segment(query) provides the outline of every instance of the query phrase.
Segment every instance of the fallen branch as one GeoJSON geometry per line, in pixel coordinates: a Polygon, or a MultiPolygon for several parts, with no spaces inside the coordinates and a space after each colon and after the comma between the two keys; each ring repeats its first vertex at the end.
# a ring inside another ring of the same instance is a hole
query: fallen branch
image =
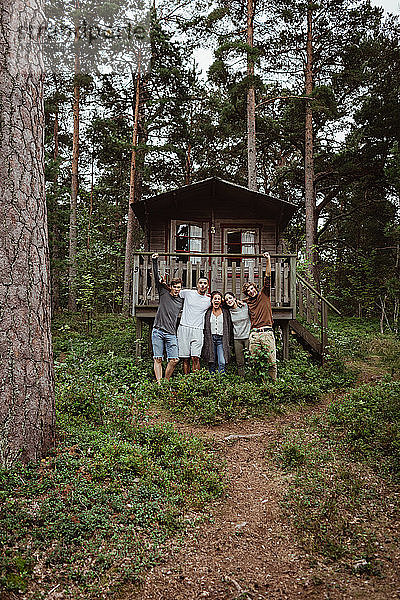
{"type": "Polygon", "coordinates": [[[50,596],[55,590],[59,588],[61,584],[59,584],[57,585],[51,589],[48,593],[48,596],[50,596]]]}

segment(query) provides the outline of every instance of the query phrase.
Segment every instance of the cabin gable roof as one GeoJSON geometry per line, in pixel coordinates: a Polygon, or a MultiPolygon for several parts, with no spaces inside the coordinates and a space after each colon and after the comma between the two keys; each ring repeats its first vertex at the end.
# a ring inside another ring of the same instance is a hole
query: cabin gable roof
{"type": "Polygon", "coordinates": [[[275,219],[281,231],[286,227],[297,208],[294,204],[280,200],[259,192],[252,191],[247,188],[216,177],[207,179],[147,198],[132,205],[133,210],[142,227],[147,227],[156,215],[158,220],[168,220],[176,218],[182,218],[182,215],[188,214],[191,206],[200,205],[206,215],[207,209],[212,209],[217,216],[219,206],[229,204],[231,214],[233,218],[249,218],[249,213],[260,220],[275,219]]]}

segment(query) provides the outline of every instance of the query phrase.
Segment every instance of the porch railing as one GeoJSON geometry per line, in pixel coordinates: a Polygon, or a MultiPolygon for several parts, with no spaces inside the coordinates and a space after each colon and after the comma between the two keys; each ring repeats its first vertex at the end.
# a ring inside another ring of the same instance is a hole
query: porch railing
{"type": "MultiPolygon", "coordinates": [[[[176,277],[182,278],[185,287],[194,288],[198,279],[205,276],[210,282],[210,290],[217,289],[223,293],[230,291],[240,298],[244,282],[252,281],[261,288],[265,272],[265,259],[262,254],[254,255],[238,255],[219,253],[160,253],[158,260],[160,274],[165,278],[167,282],[176,277]]],[[[285,307],[292,308],[293,319],[296,314],[296,254],[271,254],[271,302],[273,307],[285,307]]],[[[152,270],[152,252],[137,251],[133,252],[133,315],[136,307],[158,305],[158,296],[152,270]]]]}

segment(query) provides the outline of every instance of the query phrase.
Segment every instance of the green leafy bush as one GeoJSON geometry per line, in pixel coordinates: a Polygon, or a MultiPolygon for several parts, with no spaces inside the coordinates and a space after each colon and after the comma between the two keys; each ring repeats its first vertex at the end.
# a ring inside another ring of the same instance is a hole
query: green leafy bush
{"type": "Polygon", "coordinates": [[[376,574],[380,568],[375,556],[373,527],[369,526],[374,514],[374,508],[376,501],[381,505],[381,484],[373,481],[369,473],[365,473],[360,466],[351,462],[350,455],[341,452],[340,444],[326,436],[326,432],[318,422],[312,426],[300,426],[284,431],[283,438],[267,451],[267,456],[273,458],[286,471],[291,472],[288,489],[283,502],[283,508],[296,530],[301,545],[311,554],[318,554],[335,561],[341,560],[350,565],[354,563],[353,558],[362,559],[367,573],[376,574]]]}
{"type": "Polygon", "coordinates": [[[49,581],[53,572],[58,580],[78,585],[85,598],[97,598],[101,586],[116,585],[128,577],[134,577],[143,565],[151,563],[157,554],[157,549],[166,536],[184,526],[183,511],[190,507],[198,508],[211,499],[220,496],[224,489],[220,471],[214,457],[201,441],[195,438],[186,439],[170,426],[142,424],[129,435],[70,424],[63,427],[62,441],[58,445],[55,453],[39,465],[0,472],[0,540],[5,550],[5,557],[0,565],[0,580],[6,589],[24,589],[33,577],[32,570],[36,560],[42,561],[49,581]]]}
{"type": "Polygon", "coordinates": [[[359,456],[372,460],[378,465],[383,457],[386,466],[390,471],[398,475],[400,471],[400,381],[384,381],[377,384],[366,384],[338,398],[331,404],[327,416],[327,421],[329,425],[341,430],[349,447],[359,456]]]}

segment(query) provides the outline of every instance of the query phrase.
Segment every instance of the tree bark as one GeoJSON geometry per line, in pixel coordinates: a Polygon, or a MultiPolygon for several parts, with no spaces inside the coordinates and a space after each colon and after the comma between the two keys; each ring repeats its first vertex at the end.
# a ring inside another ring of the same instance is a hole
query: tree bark
{"type": "MultiPolygon", "coordinates": [[[[73,116],[73,142],[72,155],[71,178],[70,220],[69,235],[69,286],[68,309],[71,311],[77,311],[77,210],[77,201],[79,189],[79,138],[80,112],[80,83],[79,79],[80,71],[80,61],[79,50],[77,47],[75,55],[74,78],[74,93],[73,116]]],[[[79,41],[79,26],[76,24],[75,33],[75,40],[79,41]]],[[[75,7],[79,9],[79,1],[75,0],[75,7]]]]}
{"type": "Polygon", "coordinates": [[[191,182],[191,173],[192,169],[191,156],[191,151],[192,147],[190,141],[188,144],[186,156],[185,167],[185,185],[189,185],[191,182]]]}
{"type": "Polygon", "coordinates": [[[18,461],[26,462],[39,460],[52,446],[55,425],[53,368],[50,323],[51,312],[49,258],[44,176],[44,143],[43,68],[40,45],[36,43],[44,24],[42,0],[3,0],[0,15],[0,103],[1,107],[0,172],[0,191],[2,199],[0,221],[0,284],[2,313],[0,335],[0,350],[3,367],[0,386],[0,464],[7,469],[18,461]]]}
{"type": "MultiPolygon", "coordinates": [[[[51,290],[52,312],[53,315],[60,311],[60,275],[58,266],[58,262],[60,258],[60,230],[57,221],[57,199],[58,195],[57,191],[58,187],[58,165],[56,164],[55,168],[54,183],[53,181],[55,198],[54,215],[52,221],[51,229],[52,237],[51,235],[52,242],[51,247],[52,251],[51,282],[51,290]]],[[[59,152],[59,117],[58,104],[57,104],[54,116],[54,153],[53,157],[55,162],[57,163],[59,152]]]]}
{"type": "MultiPolygon", "coordinates": [[[[249,81],[249,85],[247,93],[247,133],[248,145],[247,149],[248,159],[248,189],[257,191],[256,146],[255,102],[255,91],[253,82],[254,72],[254,62],[252,57],[248,53],[247,64],[247,76],[249,81]]],[[[247,44],[252,50],[254,43],[254,0],[247,0],[247,44]]]]}
{"type": "MultiPolygon", "coordinates": [[[[311,101],[306,101],[305,129],[305,212],[306,222],[305,226],[306,236],[306,256],[309,262],[309,273],[318,290],[319,288],[319,280],[317,262],[317,252],[316,248],[317,240],[317,220],[314,181],[314,159],[313,136],[313,117],[311,101]]],[[[311,3],[309,3],[307,10],[307,31],[306,54],[305,77],[305,93],[307,97],[311,97],[313,90],[313,43],[312,24],[313,16],[311,3]]]]}
{"type": "Polygon", "coordinates": [[[132,140],[131,166],[130,169],[130,189],[128,209],[128,214],[125,257],[123,297],[123,314],[128,315],[130,306],[130,293],[132,257],[134,230],[137,225],[136,217],[133,211],[132,206],[136,199],[137,181],[137,171],[136,167],[137,159],[137,146],[139,118],[140,100],[140,87],[141,83],[140,74],[140,62],[139,60],[136,83],[135,106],[132,140]]]}

